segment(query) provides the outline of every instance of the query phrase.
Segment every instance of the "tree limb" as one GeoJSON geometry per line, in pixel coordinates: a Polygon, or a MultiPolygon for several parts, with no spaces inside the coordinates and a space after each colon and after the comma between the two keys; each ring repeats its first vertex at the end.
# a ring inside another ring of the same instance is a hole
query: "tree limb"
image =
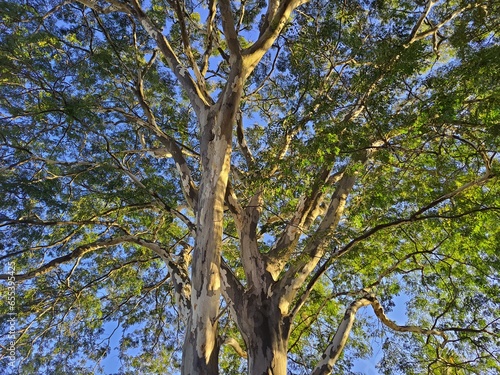
{"type": "Polygon", "coordinates": [[[365,297],[362,298],[351,303],[345,313],[344,317],[339,326],[329,346],[327,347],[318,363],[311,373],[311,375],[324,375],[331,374],[333,367],[339,358],[348,340],[357,312],[361,307],[369,305],[371,301],[365,297]]]}
{"type": "Polygon", "coordinates": [[[181,257],[175,260],[173,258],[169,250],[164,248],[158,243],[145,240],[135,236],[129,236],[126,242],[131,242],[147,248],[158,254],[165,263],[169,271],[174,288],[176,304],[179,308],[181,318],[184,323],[187,323],[191,307],[191,286],[187,262],[181,257]]]}
{"type": "Polygon", "coordinates": [[[189,63],[195,74],[199,87],[201,88],[205,86],[205,80],[203,75],[199,68],[195,58],[192,51],[191,44],[189,38],[189,33],[186,27],[186,23],[184,15],[186,14],[184,7],[182,7],[179,0],[168,0],[168,1],[174,9],[176,13],[179,23],[181,32],[181,36],[184,48],[184,51],[188,59],[189,63]]]}
{"type": "Polygon", "coordinates": [[[369,305],[371,305],[375,314],[383,324],[395,331],[400,332],[410,332],[419,334],[439,336],[443,337],[445,344],[447,337],[443,330],[431,329],[426,329],[416,326],[402,326],[398,325],[387,317],[384,312],[383,308],[377,298],[372,294],[367,293],[361,298],[351,303],[346,312],[343,319],[338,328],[330,344],[326,349],[317,365],[310,375],[324,375],[331,374],[333,368],[340,356],[346,344],[359,308],[369,305]]]}
{"type": "Polygon", "coordinates": [[[261,33],[257,41],[250,47],[242,51],[247,74],[250,74],[264,55],[272,45],[289,19],[293,10],[297,7],[308,2],[308,0],[286,0],[280,1],[270,0],[267,12],[268,21],[264,29],[261,33]]]}
{"type": "Polygon", "coordinates": [[[248,357],[246,351],[242,348],[237,340],[231,337],[226,337],[222,343],[222,345],[227,345],[232,347],[239,356],[246,359],[248,357]]]}
{"type": "Polygon", "coordinates": [[[188,166],[181,149],[173,139],[162,131],[160,129],[157,124],[154,114],[144,98],[143,82],[141,72],[138,73],[137,86],[135,92],[139,100],[139,102],[146,114],[150,125],[148,128],[156,133],[159,137],[161,141],[173,158],[180,176],[181,186],[186,200],[190,207],[194,210],[197,204],[198,196],[198,192],[196,187],[192,180],[190,168],[188,166]]]}
{"type": "Polygon", "coordinates": [[[206,93],[205,88],[198,86],[187,70],[187,68],[183,66],[166,38],[158,28],[146,14],[137,0],[132,0],[132,6],[125,5],[115,0],[110,1],[112,5],[106,8],[102,8],[94,0],[77,0],[81,3],[91,8],[105,13],[109,13],[115,11],[120,11],[135,16],[142,25],[148,34],[154,39],[163,55],[164,55],[168,65],[186,92],[190,101],[194,108],[198,116],[202,115],[212,103],[210,96],[206,93]]]}
{"type": "MultiPolygon", "coordinates": [[[[131,240],[132,236],[127,235],[105,240],[97,241],[87,244],[79,246],[69,254],[56,258],[36,269],[23,274],[14,275],[16,281],[21,281],[31,279],[48,273],[59,265],[82,257],[86,254],[102,248],[104,248],[120,244],[131,240]]],[[[0,279],[8,279],[10,275],[0,274],[0,279]]]]}
{"type": "Polygon", "coordinates": [[[398,325],[387,317],[382,306],[378,300],[374,295],[370,295],[365,297],[370,303],[376,316],[378,317],[383,324],[395,331],[400,332],[409,332],[421,334],[426,335],[430,335],[441,336],[446,342],[447,337],[443,330],[430,329],[426,329],[416,326],[402,326],[398,325]]]}
{"type": "Polygon", "coordinates": [[[231,5],[229,0],[219,0],[220,11],[221,13],[223,30],[230,53],[231,56],[238,58],[241,56],[241,49],[240,44],[238,40],[238,35],[235,26],[233,18],[233,13],[231,9],[231,5]]]}

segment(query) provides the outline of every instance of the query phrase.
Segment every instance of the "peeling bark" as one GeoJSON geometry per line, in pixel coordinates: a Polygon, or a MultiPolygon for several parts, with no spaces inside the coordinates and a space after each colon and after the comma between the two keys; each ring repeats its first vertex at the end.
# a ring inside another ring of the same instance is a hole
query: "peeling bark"
{"type": "Polygon", "coordinates": [[[196,241],[193,254],[192,275],[191,315],[186,335],[183,353],[183,374],[218,374],[217,359],[218,355],[217,334],[217,320],[220,296],[220,252],[222,237],[222,228],[225,192],[229,173],[230,149],[227,132],[217,128],[217,124],[213,121],[204,124],[204,130],[201,155],[203,166],[196,225],[196,241]]]}
{"type": "Polygon", "coordinates": [[[183,362],[182,375],[207,374],[218,374],[218,362],[217,319],[221,294],[221,251],[223,227],[224,206],[230,169],[230,164],[232,131],[243,87],[239,82],[241,71],[241,59],[237,59],[232,67],[230,78],[218,102],[207,111],[205,117],[199,118],[202,134],[200,149],[202,172],[196,216],[196,235],[192,267],[192,280],[191,313],[183,349],[183,362]]]}

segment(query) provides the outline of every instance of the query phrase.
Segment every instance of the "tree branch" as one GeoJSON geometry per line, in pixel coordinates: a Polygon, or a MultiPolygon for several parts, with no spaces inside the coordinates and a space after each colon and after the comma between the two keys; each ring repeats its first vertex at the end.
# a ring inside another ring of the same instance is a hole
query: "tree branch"
{"type": "MultiPolygon", "coordinates": [[[[58,266],[58,265],[72,261],[82,257],[86,254],[102,248],[104,248],[120,244],[131,240],[132,236],[127,235],[111,239],[98,241],[88,244],[79,246],[69,254],[56,258],[36,269],[24,274],[13,275],[17,281],[23,281],[43,275],[49,272],[58,266]]],[[[0,279],[8,279],[9,275],[4,274],[0,274],[0,279]]]]}
{"type": "Polygon", "coordinates": [[[209,59],[213,49],[214,33],[213,28],[213,24],[215,19],[216,13],[216,0],[208,0],[208,9],[209,13],[206,20],[206,29],[205,46],[205,50],[203,54],[203,60],[201,69],[201,73],[203,76],[207,73],[209,66],[209,59]]]}
{"type": "Polygon", "coordinates": [[[239,356],[246,359],[248,357],[246,351],[242,348],[237,340],[231,337],[226,337],[222,343],[222,345],[227,345],[232,347],[239,356]]]}
{"type": "Polygon", "coordinates": [[[103,8],[94,0],[76,0],[80,3],[98,12],[105,14],[113,12],[121,12],[135,16],[142,25],[146,31],[155,41],[159,49],[165,57],[168,65],[186,92],[190,101],[194,108],[198,116],[202,115],[212,103],[212,100],[206,91],[204,86],[199,86],[193,79],[186,68],[182,64],[166,38],[158,28],[151,20],[144,11],[137,0],[131,0],[132,6],[126,5],[114,0],[107,0],[112,4],[107,7],[103,8]]]}
{"type": "MultiPolygon", "coordinates": [[[[184,7],[182,7],[179,0],[168,0],[168,1],[174,9],[176,13],[179,22],[181,33],[182,42],[184,47],[184,51],[188,59],[189,63],[195,74],[199,87],[201,88],[205,87],[205,81],[204,77],[199,68],[195,58],[192,51],[191,44],[189,38],[189,34],[186,28],[186,23],[184,15],[186,14],[184,7]]],[[[204,91],[205,95],[208,94],[204,91]]]]}
{"type": "MultiPolygon", "coordinates": [[[[405,223],[440,217],[443,218],[448,218],[443,215],[434,215],[420,216],[427,211],[433,208],[439,204],[456,196],[457,195],[470,188],[481,184],[495,177],[495,174],[489,172],[478,179],[465,184],[455,190],[440,197],[415,212],[408,217],[377,225],[359,236],[355,238],[342,248],[337,251],[333,254],[333,258],[337,258],[345,254],[357,244],[383,229],[400,226],[405,223]]],[[[486,209],[477,209],[479,210],[474,210],[467,213],[471,213],[481,211],[486,209]]],[[[497,209],[494,207],[490,209],[497,209]]]]}
{"type": "MultiPolygon", "coordinates": [[[[187,323],[191,307],[191,286],[188,268],[188,262],[181,256],[175,261],[170,253],[169,249],[166,249],[156,242],[147,241],[135,236],[129,236],[127,242],[134,243],[147,248],[158,254],[165,263],[169,271],[174,288],[176,304],[179,308],[181,318],[184,323],[187,323]]],[[[174,246],[178,244],[179,240],[174,246]]]]}
{"type": "MultiPolygon", "coordinates": [[[[316,180],[311,190],[310,194],[302,196],[299,201],[298,205],[293,216],[288,222],[283,232],[279,238],[268,253],[267,256],[271,261],[287,262],[294,249],[296,243],[301,235],[307,229],[304,225],[310,214],[318,208],[322,201],[323,193],[323,188],[326,183],[330,181],[330,168],[325,167],[316,179],[316,180]]],[[[313,217],[308,220],[312,224],[313,217]]]]}
{"type": "Polygon", "coordinates": [[[147,127],[158,135],[161,141],[173,158],[180,176],[181,186],[188,205],[194,210],[197,204],[198,196],[198,192],[196,187],[192,180],[190,169],[183,155],[182,151],[175,141],[158,127],[154,114],[144,98],[143,82],[141,72],[138,72],[137,85],[135,92],[139,100],[140,104],[147,116],[149,124],[147,127]]]}
{"type": "Polygon", "coordinates": [[[241,51],[240,44],[238,40],[238,35],[235,26],[233,18],[233,13],[231,9],[231,5],[229,0],[219,0],[219,4],[222,18],[222,22],[223,30],[231,56],[238,58],[241,56],[241,51]]]}
{"type": "Polygon", "coordinates": [[[346,344],[354,322],[357,312],[361,307],[369,305],[371,301],[365,297],[353,302],[352,302],[346,311],[344,317],[339,326],[332,340],[331,344],[327,347],[318,363],[310,375],[322,375],[331,374],[333,367],[339,358],[346,344]]]}
{"type": "Polygon", "coordinates": [[[338,328],[331,343],[326,349],[321,359],[310,375],[322,375],[331,374],[333,367],[336,363],[345,347],[355,319],[357,311],[363,306],[371,305],[375,314],[380,320],[385,325],[391,329],[398,332],[410,332],[419,334],[439,336],[443,337],[445,344],[447,337],[443,330],[430,329],[426,329],[416,326],[402,326],[398,325],[387,317],[384,312],[383,308],[377,298],[372,294],[367,293],[361,298],[351,303],[346,312],[343,319],[338,328]]]}
{"type": "Polygon", "coordinates": [[[308,2],[308,0],[284,0],[282,1],[270,0],[266,16],[267,20],[264,27],[257,41],[252,46],[242,51],[247,74],[248,76],[253,70],[264,55],[272,45],[289,19],[293,10],[297,7],[308,2]]]}
{"type": "MultiPolygon", "coordinates": [[[[354,171],[350,172],[346,170],[338,182],[337,188],[333,194],[328,208],[316,231],[309,237],[300,257],[290,266],[276,286],[278,290],[282,291],[282,300],[286,305],[290,304],[293,298],[319,262],[325,253],[325,242],[328,234],[335,230],[339,223],[344,211],[347,198],[353,188],[359,173],[358,171],[354,171]]],[[[383,142],[381,141],[375,141],[363,153],[356,158],[355,162],[365,164],[372,154],[383,142]]],[[[283,269],[283,265],[278,258],[275,261],[277,270],[283,269]]]]}
{"type": "Polygon", "coordinates": [[[387,317],[382,306],[378,300],[374,295],[370,295],[365,297],[370,303],[376,316],[378,317],[383,324],[395,331],[400,332],[409,332],[421,334],[425,335],[429,335],[442,336],[446,343],[447,337],[443,330],[430,329],[426,329],[416,326],[402,326],[398,325],[387,317]]]}

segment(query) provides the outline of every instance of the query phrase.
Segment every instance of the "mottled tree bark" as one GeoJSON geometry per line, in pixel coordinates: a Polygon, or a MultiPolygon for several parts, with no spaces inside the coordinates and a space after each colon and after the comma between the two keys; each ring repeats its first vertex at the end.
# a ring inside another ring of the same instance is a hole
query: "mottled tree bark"
{"type": "Polygon", "coordinates": [[[287,316],[283,316],[274,298],[262,294],[260,295],[251,295],[246,298],[243,314],[246,322],[242,326],[242,331],[247,348],[248,356],[248,374],[255,375],[287,375],[287,356],[288,342],[290,330],[290,321],[287,316]]]}
{"type": "Polygon", "coordinates": [[[183,350],[183,360],[182,371],[183,375],[206,374],[218,375],[218,362],[217,321],[221,292],[220,267],[224,206],[230,166],[232,132],[240,102],[243,88],[242,81],[242,59],[234,59],[230,77],[218,102],[198,114],[201,131],[200,153],[202,170],[196,213],[196,235],[192,266],[192,277],[191,312],[183,350]]]}

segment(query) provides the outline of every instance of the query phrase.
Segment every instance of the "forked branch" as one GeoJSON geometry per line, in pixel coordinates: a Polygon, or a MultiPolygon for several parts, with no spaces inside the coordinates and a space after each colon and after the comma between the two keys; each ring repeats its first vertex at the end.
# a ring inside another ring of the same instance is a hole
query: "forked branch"
{"type": "Polygon", "coordinates": [[[387,317],[378,299],[372,294],[365,294],[364,296],[350,304],[345,313],[344,317],[339,326],[330,344],[325,351],[311,375],[326,375],[331,374],[333,368],[345,347],[355,320],[357,311],[363,306],[371,305],[375,314],[380,320],[385,325],[391,329],[398,332],[410,332],[425,335],[441,336],[444,340],[443,343],[446,343],[447,338],[444,331],[435,329],[427,329],[417,326],[404,326],[398,325],[387,317]]]}

